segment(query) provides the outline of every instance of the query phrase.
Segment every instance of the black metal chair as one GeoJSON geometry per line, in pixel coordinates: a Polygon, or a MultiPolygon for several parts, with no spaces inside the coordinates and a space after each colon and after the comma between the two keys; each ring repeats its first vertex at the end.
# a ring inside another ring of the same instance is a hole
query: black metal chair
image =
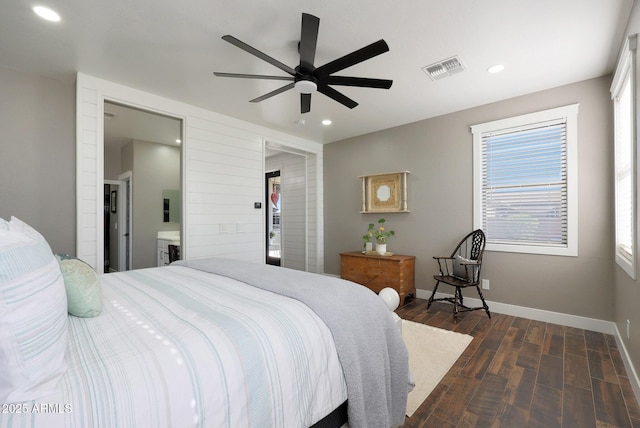
{"type": "Polygon", "coordinates": [[[432,257],[438,262],[439,274],[435,275],[436,284],[428,301],[428,310],[434,301],[445,301],[453,304],[453,313],[454,321],[457,321],[458,313],[463,312],[484,309],[490,319],[491,315],[480,288],[480,277],[482,262],[486,241],[485,234],[480,228],[464,237],[449,257],[432,257]],[[476,287],[483,306],[475,307],[469,307],[463,304],[462,288],[476,287]],[[436,292],[441,282],[456,288],[453,297],[435,298],[436,292]]]}

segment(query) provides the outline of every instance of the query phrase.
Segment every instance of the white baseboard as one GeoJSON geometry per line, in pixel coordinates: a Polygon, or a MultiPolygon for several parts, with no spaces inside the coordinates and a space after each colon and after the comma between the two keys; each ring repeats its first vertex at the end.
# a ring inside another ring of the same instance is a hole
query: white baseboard
{"type": "MultiPolygon", "coordinates": [[[[490,301],[485,299],[487,304],[492,312],[556,324],[609,334],[614,336],[637,401],[640,401],[640,380],[622,339],[616,324],[613,322],[538,309],[519,306],[490,301]]],[[[416,294],[418,298],[428,300],[431,295],[431,291],[427,290],[417,289],[416,294]]],[[[481,300],[477,298],[464,297],[465,302],[470,306],[482,306],[481,300]]],[[[453,295],[436,292],[436,298],[449,297],[453,297],[453,295]]]]}
{"type": "MultiPolygon", "coordinates": [[[[609,334],[616,334],[615,323],[611,322],[561,313],[538,309],[519,306],[497,302],[493,302],[485,299],[491,311],[492,312],[521,317],[529,319],[594,331],[609,334]]],[[[465,297],[463,301],[468,302],[468,306],[482,306],[480,298],[465,297]]],[[[427,300],[431,295],[431,291],[418,289],[416,293],[418,298],[427,300]]],[[[453,297],[453,295],[437,292],[436,298],[449,297],[453,297]]]]}
{"type": "Polygon", "coordinates": [[[630,356],[624,343],[621,338],[621,335],[618,329],[616,324],[614,323],[616,333],[614,334],[617,346],[619,350],[630,382],[636,398],[636,400],[640,402],[640,380],[634,366],[633,365],[630,356]]]}

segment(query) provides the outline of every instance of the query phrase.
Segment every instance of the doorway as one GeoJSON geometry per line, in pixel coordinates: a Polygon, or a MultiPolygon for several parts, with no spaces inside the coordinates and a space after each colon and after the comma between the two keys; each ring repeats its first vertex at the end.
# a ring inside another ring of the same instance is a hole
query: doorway
{"type": "Polygon", "coordinates": [[[265,174],[265,185],[266,193],[265,198],[267,209],[265,210],[266,218],[266,263],[272,265],[281,266],[282,244],[282,202],[281,187],[280,170],[269,172],[265,174]]]}
{"type": "Polygon", "coordinates": [[[131,179],[132,173],[129,171],[120,176],[118,180],[104,180],[104,273],[108,273],[129,270],[131,269],[131,243],[129,231],[130,231],[131,213],[131,179]]]}
{"type": "MultiPolygon", "coordinates": [[[[273,203],[271,198],[277,198],[277,209],[275,219],[278,229],[274,230],[276,241],[271,243],[279,246],[280,266],[305,271],[309,269],[308,257],[310,253],[310,236],[315,236],[309,231],[308,213],[309,207],[308,168],[308,155],[302,152],[297,152],[290,149],[267,142],[267,149],[265,153],[265,171],[273,171],[273,175],[278,175],[277,182],[271,185],[267,181],[265,187],[267,193],[265,199],[265,205],[271,210],[273,203]],[[275,186],[278,195],[273,195],[275,186]]],[[[267,219],[265,228],[268,239],[271,232],[270,228],[273,217],[267,219]]]]}
{"type": "Polygon", "coordinates": [[[105,208],[105,217],[109,217],[109,224],[105,218],[104,247],[105,272],[109,272],[154,267],[159,265],[158,247],[160,235],[171,233],[180,243],[181,225],[181,192],[182,120],[157,113],[104,100],[104,184],[115,188],[109,190],[109,202],[115,198],[108,213],[105,208]],[[170,205],[172,216],[165,216],[165,205],[168,198],[172,201],[170,205]],[[121,218],[114,224],[115,215],[121,218]]]}

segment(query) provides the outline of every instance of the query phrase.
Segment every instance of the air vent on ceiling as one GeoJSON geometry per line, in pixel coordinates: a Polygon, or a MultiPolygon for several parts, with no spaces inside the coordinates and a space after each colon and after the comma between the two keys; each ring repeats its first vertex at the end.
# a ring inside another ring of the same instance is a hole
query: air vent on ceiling
{"type": "Polygon", "coordinates": [[[117,116],[116,115],[115,113],[107,112],[105,110],[104,115],[105,119],[113,119],[117,116]]]}
{"type": "Polygon", "coordinates": [[[421,68],[433,81],[438,80],[451,75],[456,74],[465,70],[466,68],[458,55],[453,57],[421,68]]]}

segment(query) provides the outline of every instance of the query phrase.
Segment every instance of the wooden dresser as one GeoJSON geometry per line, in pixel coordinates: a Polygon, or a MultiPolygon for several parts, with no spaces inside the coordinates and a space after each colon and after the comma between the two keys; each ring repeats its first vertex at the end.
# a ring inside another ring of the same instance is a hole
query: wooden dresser
{"type": "Polygon", "coordinates": [[[361,252],[349,252],[345,253],[341,253],[341,278],[355,282],[366,286],[378,294],[383,288],[388,287],[394,288],[398,293],[400,297],[400,305],[404,304],[405,297],[412,295],[414,298],[416,294],[415,281],[415,256],[401,255],[384,256],[364,254],[361,252]]]}

